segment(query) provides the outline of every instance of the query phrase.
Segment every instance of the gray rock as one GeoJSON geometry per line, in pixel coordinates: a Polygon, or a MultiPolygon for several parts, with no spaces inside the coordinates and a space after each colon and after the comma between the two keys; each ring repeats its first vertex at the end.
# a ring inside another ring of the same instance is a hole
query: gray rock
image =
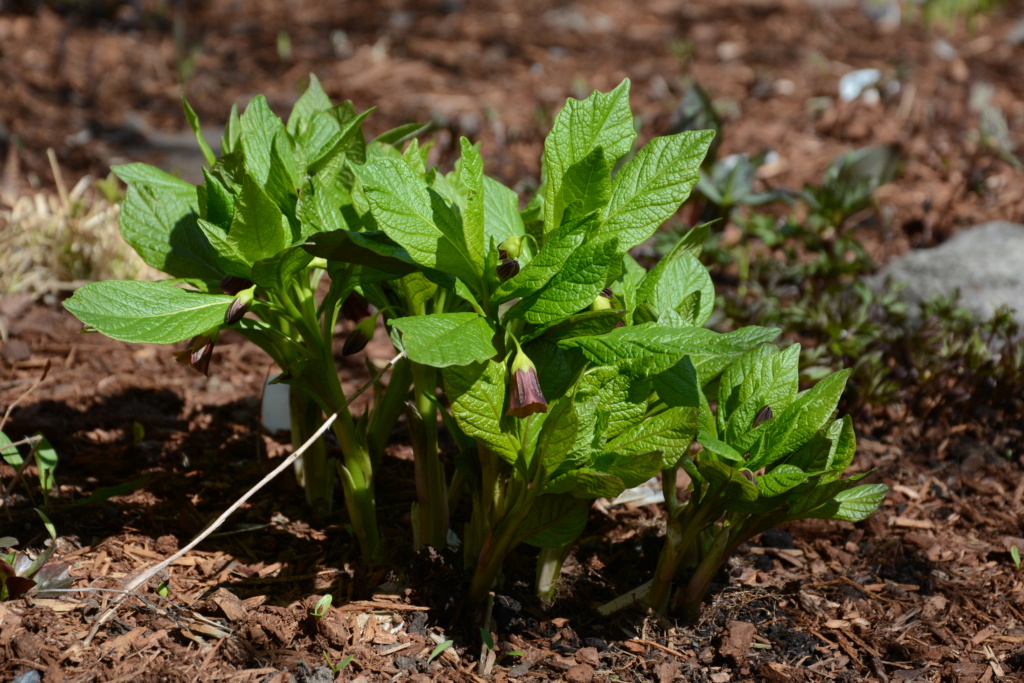
{"type": "Polygon", "coordinates": [[[1003,221],[993,221],[960,232],[951,239],[938,247],[913,251],[891,262],[868,281],[876,288],[882,285],[887,277],[907,284],[902,294],[911,303],[920,303],[936,296],[946,297],[960,292],[960,305],[972,311],[981,318],[990,318],[1000,306],[1005,305],[1015,309],[1015,319],[1024,326],[1024,225],[1003,221]]]}

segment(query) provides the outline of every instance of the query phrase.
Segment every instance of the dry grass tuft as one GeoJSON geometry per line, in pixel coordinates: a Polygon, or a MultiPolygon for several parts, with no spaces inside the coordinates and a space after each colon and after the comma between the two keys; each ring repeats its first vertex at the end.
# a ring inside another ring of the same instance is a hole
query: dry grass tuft
{"type": "Polygon", "coordinates": [[[121,236],[118,225],[118,206],[105,196],[90,176],[83,178],[68,192],[54,154],[48,150],[58,193],[44,192],[18,196],[11,181],[17,171],[16,155],[9,156],[4,173],[6,182],[0,193],[0,295],[26,291],[36,296],[74,290],[86,282],[104,279],[130,279],[153,280],[166,277],[144,263],[121,236]]]}

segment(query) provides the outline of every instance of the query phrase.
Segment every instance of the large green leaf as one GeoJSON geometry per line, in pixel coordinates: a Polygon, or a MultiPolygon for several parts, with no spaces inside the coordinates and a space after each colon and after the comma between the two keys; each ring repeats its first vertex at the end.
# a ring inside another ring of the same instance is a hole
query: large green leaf
{"type": "Polygon", "coordinates": [[[266,259],[260,260],[253,264],[250,280],[261,287],[269,289],[284,289],[298,273],[308,266],[313,257],[299,245],[286,248],[286,249],[266,259]]]}
{"type": "Polygon", "coordinates": [[[645,241],[666,221],[673,216],[699,179],[699,169],[714,135],[713,131],[688,131],[675,135],[656,138],[649,143],[616,174],[611,196],[604,213],[598,234],[615,237],[624,251],[645,241]]]}
{"type": "Polygon", "coordinates": [[[637,454],[655,451],[661,452],[663,459],[663,466],[667,468],[675,466],[679,459],[688,454],[690,446],[696,437],[698,413],[696,408],[677,407],[667,409],[648,418],[619,435],[607,444],[607,450],[616,452],[623,455],[637,454]]]}
{"type": "Polygon", "coordinates": [[[263,95],[258,95],[251,100],[240,118],[240,144],[245,156],[245,168],[256,180],[261,187],[266,184],[271,172],[273,143],[279,133],[287,133],[283,123],[272,111],[263,95]]]}
{"type": "Polygon", "coordinates": [[[303,247],[313,255],[337,262],[368,266],[398,275],[412,273],[417,267],[403,247],[397,245],[381,231],[354,232],[342,229],[329,232],[319,232],[311,235],[303,247]]]}
{"type": "Polygon", "coordinates": [[[650,452],[625,455],[613,452],[601,454],[592,465],[593,469],[618,478],[623,484],[625,488],[631,488],[639,486],[653,477],[664,468],[664,456],[659,450],[650,452]]]}
{"type": "Polygon", "coordinates": [[[717,417],[720,430],[725,440],[744,451],[750,448],[761,431],[768,429],[769,423],[762,423],[756,431],[754,423],[760,411],[766,407],[770,407],[774,415],[780,415],[786,411],[798,394],[800,346],[795,344],[782,352],[768,343],[750,351],[739,358],[723,372],[719,387],[719,409],[717,417]]]}
{"type": "Polygon", "coordinates": [[[768,422],[761,437],[751,452],[751,456],[748,466],[752,471],[769,466],[808,442],[833,414],[840,398],[850,371],[844,369],[820,381],[811,389],[801,393],[786,410],[768,422]]]}
{"type": "Polygon", "coordinates": [[[661,260],[643,280],[637,293],[637,301],[642,304],[647,304],[656,317],[667,311],[679,311],[693,293],[699,292],[699,310],[692,324],[701,327],[710,317],[715,303],[715,291],[713,283],[707,270],[696,257],[686,250],[682,250],[671,258],[667,257],[661,260]]]}
{"type": "Polygon", "coordinates": [[[500,303],[514,298],[528,296],[538,291],[565,269],[566,263],[584,242],[596,224],[596,214],[577,216],[567,216],[565,223],[550,235],[542,250],[513,278],[500,284],[493,297],[494,301],[500,303]]]}
{"type": "Polygon", "coordinates": [[[545,140],[542,167],[544,182],[543,190],[544,208],[544,233],[549,233],[560,226],[565,205],[564,196],[564,178],[569,169],[592,154],[599,147],[611,165],[630,150],[636,135],[629,103],[629,79],[608,93],[595,92],[585,100],[569,99],[557,116],[551,130],[545,140]]]}
{"type": "Polygon", "coordinates": [[[209,244],[196,224],[199,212],[198,197],[195,187],[153,167],[134,163],[113,167],[114,173],[129,185],[121,210],[119,221],[122,235],[147,264],[175,277],[219,280],[223,273],[219,272],[214,255],[209,244]]]}
{"type": "Polygon", "coordinates": [[[603,209],[608,202],[611,192],[611,165],[605,155],[603,148],[596,147],[585,157],[568,168],[563,177],[563,199],[566,208],[572,208],[579,216],[603,209]]]}
{"type": "Polygon", "coordinates": [[[533,457],[541,457],[545,472],[549,474],[555,471],[573,449],[575,444],[579,426],[579,422],[572,399],[562,398],[552,404],[541,429],[537,442],[536,451],[533,457]]]}
{"type": "Polygon", "coordinates": [[[235,206],[235,213],[227,239],[250,263],[275,256],[291,243],[291,230],[287,220],[278,206],[251,175],[246,175],[243,181],[242,189],[235,206]]]}
{"type": "Polygon", "coordinates": [[[613,241],[594,245],[584,245],[571,254],[563,266],[540,291],[522,299],[506,315],[506,319],[522,317],[532,324],[549,324],[578,312],[592,303],[604,287],[612,264],[617,261],[616,245],[613,241]]]}
{"type": "Polygon", "coordinates": [[[485,189],[482,159],[480,153],[479,144],[473,145],[464,136],[460,140],[461,148],[461,157],[459,167],[459,178],[468,191],[463,216],[463,225],[464,239],[470,256],[474,263],[485,263],[485,189]]]}
{"type": "Polygon", "coordinates": [[[225,315],[235,297],[191,292],[169,284],[132,281],[102,281],[88,284],[77,290],[71,298],[64,301],[63,305],[83,323],[109,337],[128,342],[166,344],[178,342],[209,331],[223,324],[225,315]]]}
{"type": "Polygon", "coordinates": [[[314,74],[310,74],[310,80],[309,85],[293,106],[287,122],[287,129],[290,134],[297,137],[304,133],[316,115],[333,107],[331,100],[323,89],[319,80],[314,74]]]}
{"type": "Polygon", "coordinates": [[[476,261],[465,240],[461,225],[452,215],[452,210],[437,193],[428,188],[423,178],[418,177],[403,161],[380,158],[353,169],[362,184],[373,215],[379,225],[395,242],[404,247],[414,261],[422,266],[453,275],[468,283],[478,283],[482,273],[483,263],[476,261]]]}
{"type": "Polygon", "coordinates": [[[561,495],[542,495],[534,502],[520,528],[521,534],[525,535],[524,542],[537,547],[546,548],[555,548],[563,546],[575,540],[584,529],[589,514],[590,502],[561,495]]]}
{"type": "Polygon", "coordinates": [[[525,342],[542,335],[547,341],[556,341],[574,337],[604,334],[614,329],[623,319],[626,312],[620,309],[607,309],[603,310],[590,310],[569,316],[546,327],[536,328],[522,336],[521,340],[525,342]]]}
{"type": "Polygon", "coordinates": [[[391,324],[401,332],[403,344],[410,359],[414,362],[435,367],[446,367],[454,365],[466,365],[487,360],[494,357],[496,353],[492,340],[495,333],[494,327],[488,319],[473,312],[455,312],[392,319],[391,324]]]}
{"type": "Polygon", "coordinates": [[[620,328],[604,335],[567,339],[558,343],[564,347],[581,349],[590,362],[600,365],[614,365],[624,361],[633,361],[651,375],[666,371],[684,356],[689,356],[702,381],[706,382],[737,357],[755,345],[771,340],[779,334],[777,329],[751,326],[726,334],[719,334],[703,328],[682,328],[648,323],[620,328]]]}
{"type": "Polygon", "coordinates": [[[525,235],[525,228],[522,217],[519,211],[519,199],[516,192],[497,181],[485,175],[484,180],[484,226],[487,240],[493,241],[494,244],[502,244],[508,237],[525,235]]]}
{"type": "Polygon", "coordinates": [[[465,434],[483,444],[491,451],[513,466],[519,458],[520,442],[504,418],[507,373],[504,363],[489,360],[484,362],[465,366],[452,366],[445,368],[442,374],[445,393],[449,399],[452,413],[458,425],[465,434]]]}

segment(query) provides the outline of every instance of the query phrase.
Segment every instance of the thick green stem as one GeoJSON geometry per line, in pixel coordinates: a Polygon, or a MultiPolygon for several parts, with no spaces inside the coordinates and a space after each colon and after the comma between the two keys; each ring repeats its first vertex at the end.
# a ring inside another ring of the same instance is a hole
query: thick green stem
{"type": "MultiPolygon", "coordinates": [[[[325,442],[321,439],[313,443],[296,463],[296,475],[304,489],[307,502],[317,514],[330,513],[333,507],[334,469],[329,460],[325,442]]],[[[322,409],[305,391],[293,387],[289,395],[291,422],[291,439],[296,450],[319,428],[323,421],[322,409]]]]}
{"type": "Polygon", "coordinates": [[[550,601],[554,599],[557,589],[557,585],[563,564],[571,547],[571,543],[553,548],[542,548],[537,559],[536,590],[538,597],[543,601],[550,601]]]}
{"type": "Polygon", "coordinates": [[[687,555],[696,538],[707,522],[707,517],[714,507],[708,504],[699,505],[692,496],[687,504],[668,517],[665,541],[659,559],[649,590],[645,598],[645,603],[660,613],[666,613],[674,579],[682,561],[687,555]]]}
{"type": "Polygon", "coordinates": [[[517,532],[521,523],[525,518],[529,508],[529,503],[515,506],[502,520],[492,532],[488,533],[476,562],[476,566],[467,595],[467,604],[474,610],[483,603],[494,584],[501,570],[505,558],[520,542],[517,532]]]}
{"type": "Polygon", "coordinates": [[[375,469],[380,467],[383,457],[385,448],[405,404],[412,378],[408,360],[404,358],[393,366],[388,385],[372,408],[367,429],[366,440],[372,463],[375,469]]]}
{"type": "Polygon", "coordinates": [[[414,535],[417,550],[430,546],[441,549],[445,547],[447,540],[449,510],[444,468],[439,456],[437,410],[434,396],[437,380],[436,369],[411,362],[414,393],[414,404],[407,407],[415,461],[415,476],[417,495],[416,513],[417,531],[414,535]]]}
{"type": "Polygon", "coordinates": [[[372,481],[366,479],[358,467],[350,469],[347,463],[337,465],[345,493],[345,503],[364,561],[371,566],[380,562],[383,558],[381,542],[376,516],[376,504],[372,481]]]}
{"type": "Polygon", "coordinates": [[[712,580],[724,561],[732,545],[731,540],[730,527],[724,524],[715,537],[710,547],[688,582],[680,600],[680,605],[683,619],[688,623],[695,623],[699,617],[704,596],[712,580]]]}

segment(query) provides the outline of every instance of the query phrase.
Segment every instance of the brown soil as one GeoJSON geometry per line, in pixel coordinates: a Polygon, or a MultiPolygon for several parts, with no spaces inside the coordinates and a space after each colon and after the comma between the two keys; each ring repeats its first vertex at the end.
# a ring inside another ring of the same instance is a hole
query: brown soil
{"type": "MultiPolygon", "coordinates": [[[[378,490],[383,525],[392,552],[389,564],[374,574],[362,570],[342,512],[326,519],[309,518],[293,478],[283,475],[167,574],[170,596],[132,600],[86,645],[90,625],[112,594],[94,590],[0,604],[0,674],[6,679],[35,670],[46,680],[424,681],[529,680],[1024,681],[1024,575],[1011,564],[1010,546],[1024,547],[1021,419],[993,433],[975,423],[925,425],[906,415],[862,430],[857,468],[873,468],[893,489],[880,512],[863,524],[805,522],[765,534],[742,548],[718,578],[698,626],[685,627],[633,610],[602,618],[595,608],[648,579],[659,549],[659,509],[623,506],[593,512],[590,529],[567,562],[563,588],[552,606],[531,598],[532,564],[528,548],[509,560],[505,593],[495,606],[497,657],[488,665],[475,630],[456,620],[459,575],[443,557],[411,558],[404,546],[412,491],[410,455],[397,438],[378,490]],[[327,618],[309,616],[318,595],[336,595],[327,618]],[[337,677],[325,667],[329,661],[353,660],[337,677]],[[450,639],[455,645],[429,662],[437,641],[450,639]]],[[[774,149],[781,155],[763,182],[791,188],[817,179],[834,156],[847,148],[897,142],[906,164],[900,178],[879,193],[890,252],[936,242],[974,221],[1024,216],[1024,174],[972,141],[980,120],[968,105],[972,83],[988,81],[1016,139],[1024,128],[1020,48],[1006,40],[1022,11],[1012,3],[968,30],[927,30],[912,22],[884,32],[855,6],[818,9],[806,2],[536,2],[232,2],[180,2],[192,70],[184,90],[206,123],[221,123],[230,104],[264,91],[279,112],[287,109],[306,73],[316,72],[331,95],[381,109],[370,119],[373,132],[413,119],[438,119],[438,162],[446,163],[461,133],[483,141],[490,172],[511,184],[537,175],[543,135],[563,98],[633,78],[632,101],[648,136],[667,131],[687,74],[706,86],[727,115],[722,154],[774,149]],[[878,104],[808,104],[835,95],[839,75],[868,66],[904,80],[900,93],[878,104]],[[935,54],[939,34],[957,51],[949,60],[935,54]],[[278,52],[279,32],[288,32],[293,50],[286,60],[278,52]]],[[[0,410],[8,410],[50,363],[48,378],[13,409],[4,430],[12,439],[42,431],[61,455],[51,516],[59,532],[57,559],[71,563],[77,588],[115,589],[184,544],[291,450],[259,429],[259,388],[271,365],[257,348],[223,337],[209,379],[176,364],[167,349],[77,335],[78,324],[57,305],[9,295],[0,300],[0,320],[9,335],[0,349],[0,410]],[[146,477],[138,490],[88,507],[67,507],[95,490],[146,477]]],[[[48,145],[71,171],[104,173],[111,162],[140,159],[171,164],[166,137],[183,129],[171,3],[77,3],[88,10],[56,12],[33,2],[0,3],[0,131],[19,138],[21,170],[46,182],[48,145]]],[[[0,532],[40,549],[46,534],[20,484],[0,517],[0,532]]],[[[348,389],[366,377],[361,360],[342,365],[348,389]]],[[[386,339],[369,351],[385,358],[386,339]]]]}

